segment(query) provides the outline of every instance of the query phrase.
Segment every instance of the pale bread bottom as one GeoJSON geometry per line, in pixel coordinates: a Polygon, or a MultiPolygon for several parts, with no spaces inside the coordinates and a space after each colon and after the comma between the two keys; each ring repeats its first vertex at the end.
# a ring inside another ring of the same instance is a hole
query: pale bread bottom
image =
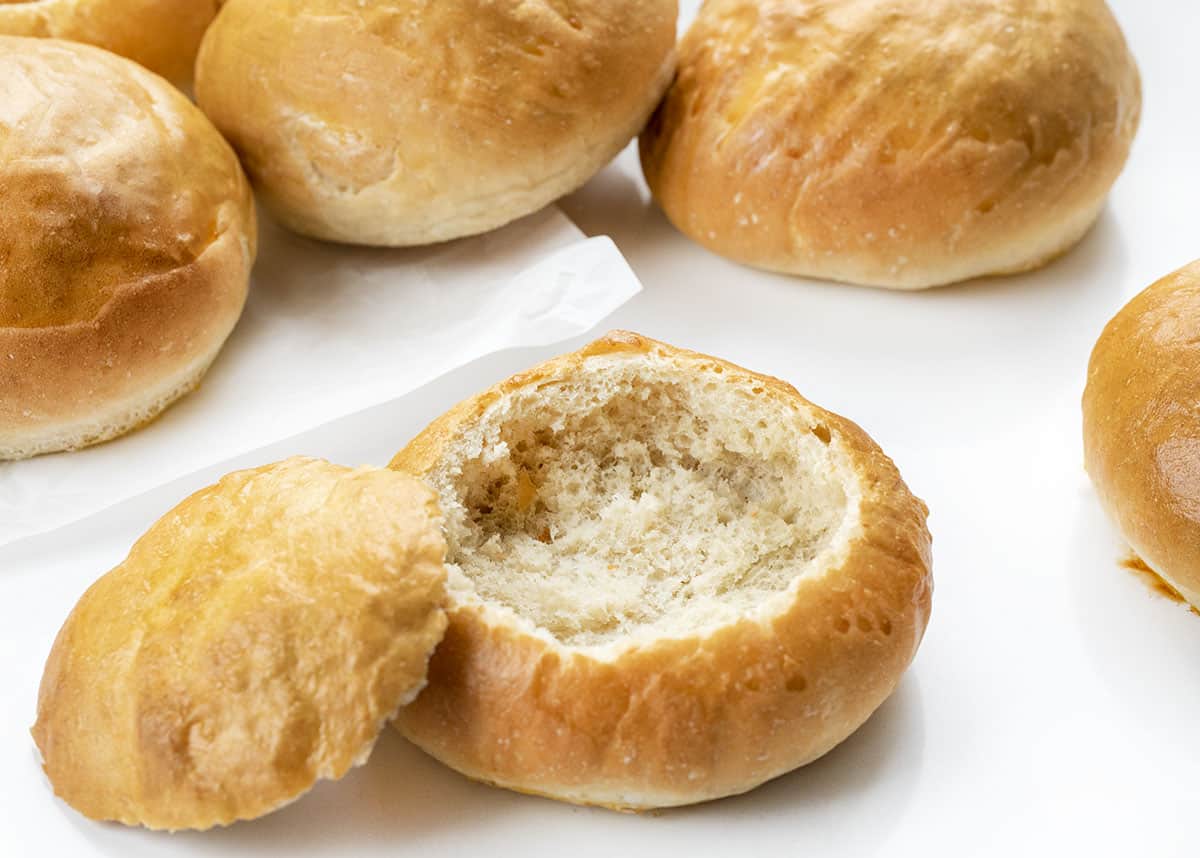
{"type": "Polygon", "coordinates": [[[109,441],[148,424],[179,399],[196,389],[223,345],[221,340],[181,370],[163,379],[159,384],[132,397],[113,402],[85,417],[68,422],[44,425],[16,432],[0,434],[0,460],[19,460],[57,452],[74,451],[109,441]]]}

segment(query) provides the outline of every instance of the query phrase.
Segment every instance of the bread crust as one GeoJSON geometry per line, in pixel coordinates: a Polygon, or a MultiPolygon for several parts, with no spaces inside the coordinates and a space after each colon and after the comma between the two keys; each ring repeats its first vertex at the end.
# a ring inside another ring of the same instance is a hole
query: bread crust
{"type": "Polygon", "coordinates": [[[1092,353],[1083,400],[1083,434],[1086,466],[1103,507],[1138,555],[1192,605],[1200,609],[1200,436],[1195,407],[1200,400],[1200,354],[1195,347],[1200,326],[1200,261],[1196,261],[1154,283],[1129,302],[1106,326],[1092,353]]]}
{"type": "Polygon", "coordinates": [[[786,609],[762,622],[747,618],[708,634],[669,639],[607,653],[567,646],[514,624],[507,609],[450,596],[450,626],[430,665],[429,686],[396,720],[397,728],[427,752],[473,779],[572,802],[635,810],[693,803],[742,792],[821,756],[857,729],[893,690],[916,652],[929,617],[932,585],[930,543],[924,504],[908,491],[893,464],[857,425],[806,402],[789,384],[707,356],[681,350],[632,334],[617,331],[581,350],[522,373],[461,404],[436,421],[395,457],[391,466],[419,476],[432,471],[460,433],[513,391],[586,372],[590,358],[609,355],[659,355],[700,376],[718,369],[731,383],[752,379],[763,395],[804,406],[851,458],[862,486],[861,524],[836,568],[794,581],[786,609]]]}
{"type": "Polygon", "coordinates": [[[116,436],[145,422],[196,385],[234,327],[244,304],[256,246],[256,225],[251,191],[233,152],[203,115],[175,89],[135,64],[93,47],[54,40],[0,36],[0,136],[10,156],[0,168],[5,204],[0,210],[0,419],[0,458],[11,459],[86,446],[116,436]]]}
{"type": "Polygon", "coordinates": [[[672,222],[693,240],[732,260],[778,272],[899,289],[916,289],[1036,268],[1073,246],[1090,229],[1127,157],[1141,115],[1140,77],[1119,27],[1101,0],[709,0],[682,42],[678,77],[641,139],[642,163],[650,188],[672,222]]]}
{"type": "Polygon", "coordinates": [[[63,625],[46,664],[33,734],[55,793],[88,817],[159,829],[201,829],[259,816],[301,796],[320,778],[336,779],[365,760],[386,721],[423,686],[428,657],[445,629],[443,542],[434,494],[418,482],[378,468],[354,470],[311,459],[294,459],[231,475],[187,498],[149,529],[123,562],[89,589],[63,625]]]}
{"type": "Polygon", "coordinates": [[[636,136],[666,88],[674,68],[676,0],[584,0],[567,4],[552,0],[439,0],[388,0],[364,5],[353,0],[315,0],[300,6],[287,0],[231,0],[206,36],[197,63],[197,100],[239,151],[266,203],[290,229],[316,238],[367,245],[421,245],[484,232],[532,212],[580,186],[636,136]]]}
{"type": "Polygon", "coordinates": [[[182,87],[191,81],[195,58],[203,35],[219,9],[219,0],[39,0],[35,2],[0,3],[0,34],[55,38],[88,43],[128,58],[182,87]]]}

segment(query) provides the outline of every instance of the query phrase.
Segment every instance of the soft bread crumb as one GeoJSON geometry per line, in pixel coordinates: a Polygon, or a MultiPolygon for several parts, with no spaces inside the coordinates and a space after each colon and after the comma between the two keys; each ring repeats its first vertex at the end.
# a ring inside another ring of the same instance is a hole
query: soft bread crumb
{"type": "Polygon", "coordinates": [[[447,519],[448,563],[482,599],[511,609],[567,646],[603,645],[628,636],[674,636],[736,620],[787,588],[831,543],[848,511],[846,466],[826,427],[815,423],[794,405],[767,394],[754,380],[725,376],[721,367],[705,367],[700,379],[664,361],[592,359],[589,374],[520,389],[486,413],[478,426],[429,478],[439,490],[447,519]]]}

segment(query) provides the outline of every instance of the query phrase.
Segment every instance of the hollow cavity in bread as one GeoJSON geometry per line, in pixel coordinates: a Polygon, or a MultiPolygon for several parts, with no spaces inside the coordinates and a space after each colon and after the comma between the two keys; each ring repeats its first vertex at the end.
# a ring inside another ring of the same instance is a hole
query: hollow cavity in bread
{"type": "Polygon", "coordinates": [[[609,359],[593,372],[569,380],[516,390],[502,407],[492,408],[462,445],[456,466],[428,475],[440,491],[447,518],[448,562],[457,587],[471,589],[484,601],[504,606],[566,646],[604,645],[620,639],[676,636],[728,623],[765,606],[830,547],[851,511],[842,456],[831,446],[828,428],[800,426],[803,416],[763,393],[753,380],[728,381],[720,367],[710,367],[700,384],[667,366],[609,359]]]}
{"type": "Polygon", "coordinates": [[[430,663],[427,688],[396,716],[398,729],[425,751],[473,779],[567,801],[624,809],[677,806],[740,793],[821,756],[856,729],[893,690],[917,649],[928,620],[932,585],[927,509],[905,486],[894,465],[858,426],[809,402],[787,383],[628,332],[614,332],[586,347],[503,381],[440,417],[397,454],[390,466],[419,476],[439,491],[450,562],[447,633],[430,663]]]}

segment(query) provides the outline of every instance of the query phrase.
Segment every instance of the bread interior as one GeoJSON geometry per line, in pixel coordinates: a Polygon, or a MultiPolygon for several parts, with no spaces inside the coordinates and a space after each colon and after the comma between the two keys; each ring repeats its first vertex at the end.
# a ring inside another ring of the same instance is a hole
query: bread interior
{"type": "Polygon", "coordinates": [[[599,357],[569,377],[526,385],[490,407],[478,425],[451,445],[438,468],[427,476],[439,490],[445,515],[452,584],[514,612],[567,646],[601,646],[621,639],[682,636],[730,622],[768,606],[795,579],[821,566],[843,541],[857,489],[853,472],[829,431],[799,400],[766,389],[761,381],[710,363],[683,370],[667,359],[599,357]]]}

